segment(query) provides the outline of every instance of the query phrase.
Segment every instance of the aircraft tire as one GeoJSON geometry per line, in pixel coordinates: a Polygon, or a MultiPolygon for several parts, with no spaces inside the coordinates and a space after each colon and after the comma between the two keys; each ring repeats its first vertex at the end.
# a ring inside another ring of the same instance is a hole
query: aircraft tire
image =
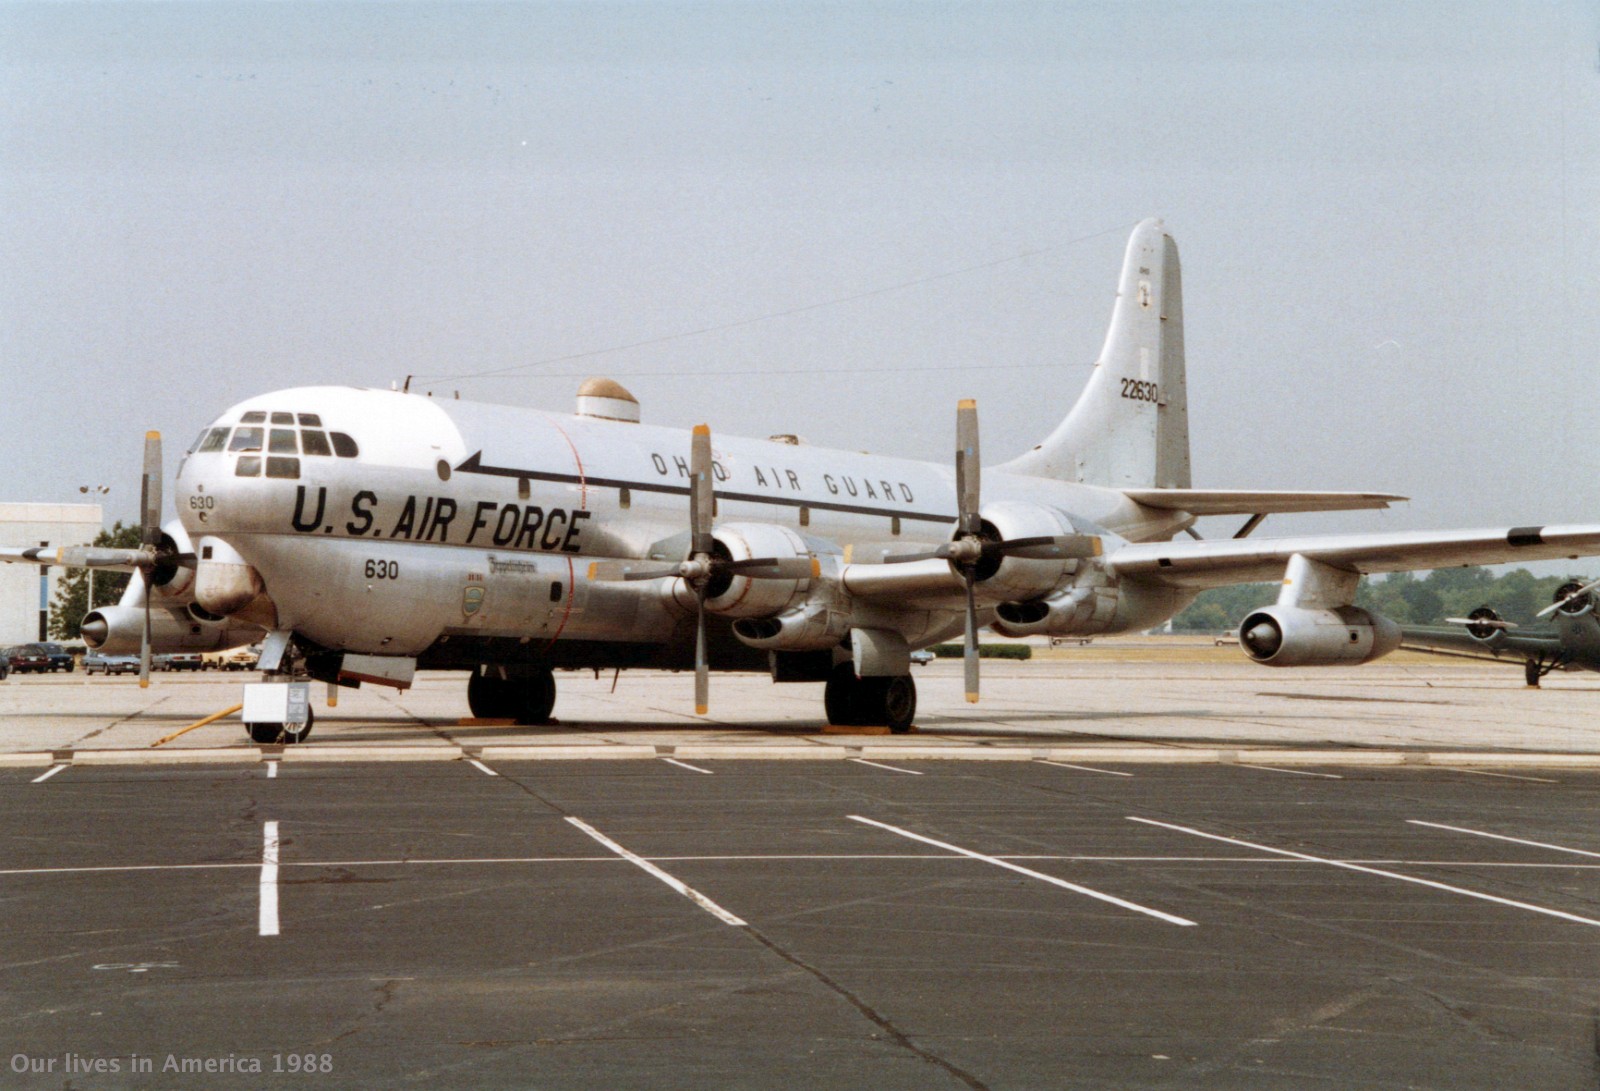
{"type": "Polygon", "coordinates": [[[857,726],[862,722],[856,718],[858,710],[857,693],[861,685],[850,662],[835,665],[826,681],[824,697],[825,714],[829,723],[838,726],[857,726]]]}
{"type": "Polygon", "coordinates": [[[519,725],[541,725],[549,722],[556,698],[556,683],[552,672],[546,669],[527,679],[517,679],[512,682],[512,715],[519,725]]]}
{"type": "Polygon", "coordinates": [[[310,735],[314,721],[314,710],[308,706],[306,710],[307,719],[305,724],[297,727],[289,725],[281,725],[281,741],[286,744],[296,744],[304,741],[310,735]]]}
{"type": "Polygon", "coordinates": [[[911,676],[866,677],[859,681],[856,692],[856,724],[887,725],[893,734],[908,733],[915,715],[916,705],[915,684],[911,676]]]}
{"type": "Polygon", "coordinates": [[[1530,687],[1539,688],[1541,675],[1538,663],[1531,659],[1525,661],[1525,674],[1526,684],[1530,687]]]}

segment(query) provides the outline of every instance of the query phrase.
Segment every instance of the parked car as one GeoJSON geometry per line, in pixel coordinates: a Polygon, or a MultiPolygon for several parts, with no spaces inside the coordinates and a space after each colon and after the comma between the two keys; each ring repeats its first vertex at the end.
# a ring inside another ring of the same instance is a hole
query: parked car
{"type": "Polygon", "coordinates": [[[932,651],[925,649],[914,650],[910,654],[910,659],[913,664],[924,665],[935,660],[935,655],[932,651]]]}
{"type": "Polygon", "coordinates": [[[220,652],[211,653],[207,656],[206,663],[207,668],[231,671],[244,670],[254,670],[262,650],[259,644],[246,647],[235,648],[220,652]]]}
{"type": "Polygon", "coordinates": [[[75,669],[76,663],[75,656],[59,643],[35,643],[26,647],[37,650],[46,656],[48,672],[62,671],[70,673],[75,669]]]}
{"type": "Polygon", "coordinates": [[[17,645],[5,648],[0,654],[6,658],[10,670],[20,673],[29,672],[45,673],[49,668],[48,657],[38,649],[38,645],[17,645]]]}
{"type": "Polygon", "coordinates": [[[173,653],[154,656],[152,663],[152,670],[178,671],[183,670],[199,671],[205,667],[205,659],[202,653],[193,652],[191,653],[173,653]]]}
{"type": "Polygon", "coordinates": [[[139,669],[139,660],[137,656],[129,655],[105,655],[91,652],[84,658],[84,669],[86,674],[101,673],[107,675],[125,673],[137,673],[139,669]]]}

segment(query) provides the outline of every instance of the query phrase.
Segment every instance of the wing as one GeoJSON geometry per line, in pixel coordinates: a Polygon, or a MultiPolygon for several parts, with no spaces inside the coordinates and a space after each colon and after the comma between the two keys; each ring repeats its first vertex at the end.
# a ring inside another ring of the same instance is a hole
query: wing
{"type": "Polygon", "coordinates": [[[1361,574],[1578,557],[1600,553],[1600,525],[1507,528],[1434,532],[1412,532],[1201,541],[1183,540],[1125,545],[1108,556],[1108,566],[1119,576],[1185,589],[1201,589],[1241,583],[1281,581],[1288,560],[1297,554],[1332,567],[1361,574]]]}
{"type": "Polygon", "coordinates": [[[1405,501],[1407,497],[1383,493],[1171,489],[1135,489],[1122,490],[1129,498],[1142,505],[1163,510],[1184,511],[1197,516],[1216,515],[1293,513],[1388,508],[1391,503],[1405,501]]]}
{"type": "Polygon", "coordinates": [[[1508,653],[1514,655],[1550,658],[1562,653],[1562,642],[1553,630],[1529,629],[1507,630],[1491,645],[1457,626],[1402,626],[1402,646],[1428,650],[1475,653],[1474,657],[1487,658],[1508,653]]]}

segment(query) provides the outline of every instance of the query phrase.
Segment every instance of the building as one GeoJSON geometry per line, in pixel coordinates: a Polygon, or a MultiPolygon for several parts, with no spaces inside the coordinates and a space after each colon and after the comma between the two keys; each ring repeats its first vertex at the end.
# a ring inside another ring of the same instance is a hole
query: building
{"type": "MultiPolygon", "coordinates": [[[[0,503],[0,545],[15,548],[90,544],[103,528],[103,512],[98,504],[0,503]]],[[[0,564],[0,645],[47,640],[50,603],[65,569],[21,564],[0,564]]]]}

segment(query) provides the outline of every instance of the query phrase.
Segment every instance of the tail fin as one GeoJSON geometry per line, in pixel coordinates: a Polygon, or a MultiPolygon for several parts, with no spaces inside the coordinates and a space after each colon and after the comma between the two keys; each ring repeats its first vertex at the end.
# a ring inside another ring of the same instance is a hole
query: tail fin
{"type": "Polygon", "coordinates": [[[1129,240],[1110,327],[1089,383],[1067,417],[1040,445],[1002,467],[1010,472],[1120,488],[1188,488],[1191,484],[1187,414],[1180,269],[1176,245],[1157,218],[1140,223],[1129,240]]]}

